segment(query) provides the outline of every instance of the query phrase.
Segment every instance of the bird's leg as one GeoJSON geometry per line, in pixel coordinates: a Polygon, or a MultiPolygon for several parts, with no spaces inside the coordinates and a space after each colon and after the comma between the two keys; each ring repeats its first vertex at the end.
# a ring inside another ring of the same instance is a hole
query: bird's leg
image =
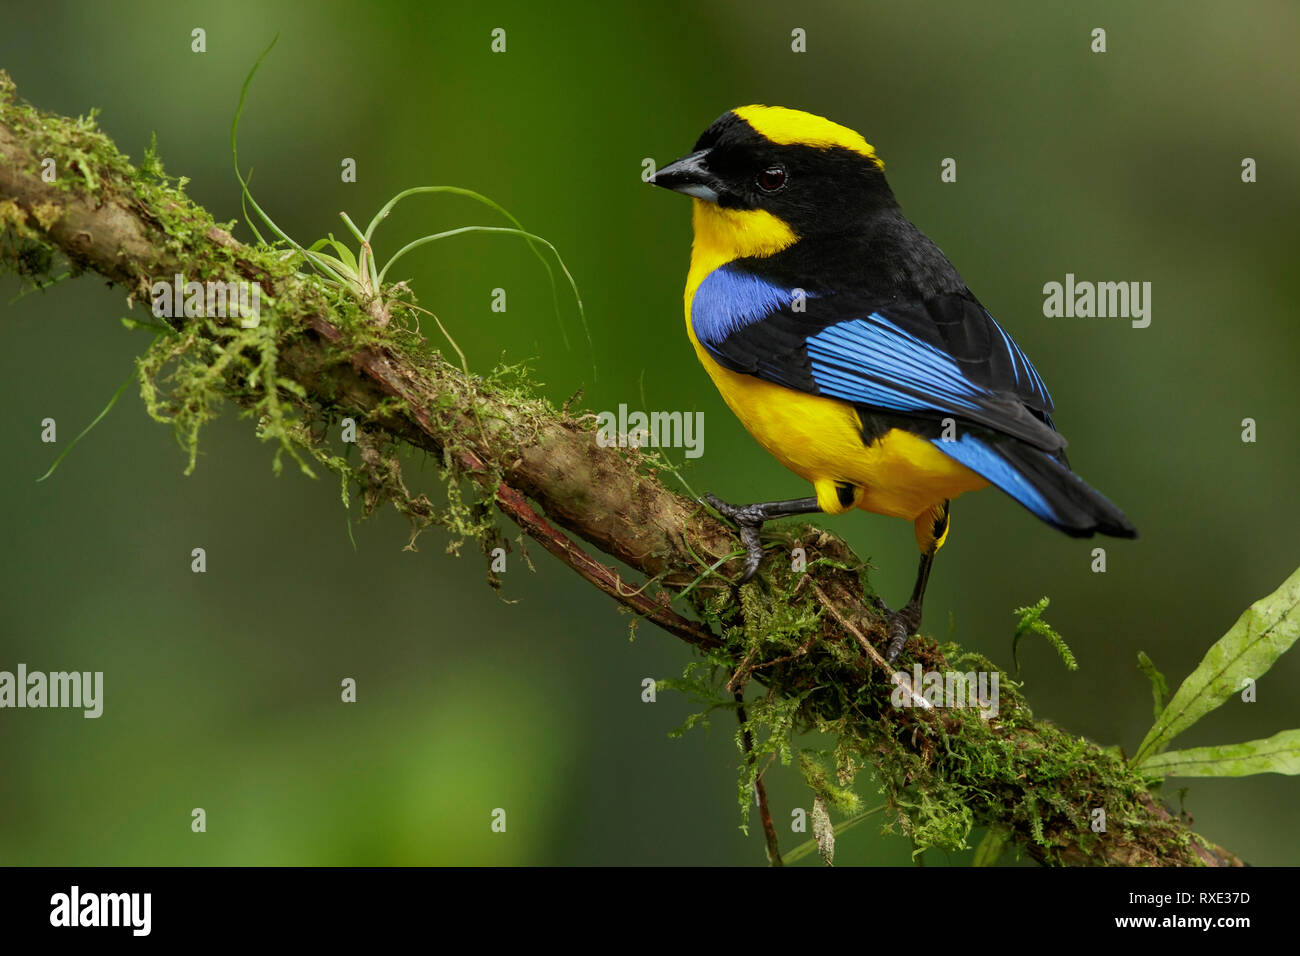
{"type": "Polygon", "coordinates": [[[821,511],[816,497],[757,503],[745,505],[732,505],[711,494],[707,494],[703,497],[709,505],[736,524],[739,529],[741,541],[747,552],[743,571],[737,583],[742,584],[752,578],[760,565],[762,554],[760,531],[766,521],[778,518],[816,513],[821,511]]]}
{"type": "Polygon", "coordinates": [[[908,638],[919,629],[922,618],[922,605],[935,554],[946,538],[949,526],[950,504],[945,500],[941,506],[932,509],[916,520],[917,539],[922,552],[912,595],[908,602],[896,612],[891,612],[877,599],[877,607],[887,615],[889,641],[886,648],[885,658],[891,664],[902,651],[908,638]]]}
{"type": "Polygon", "coordinates": [[[908,638],[918,630],[921,622],[923,599],[934,558],[934,551],[921,555],[917,576],[912,595],[908,602],[897,611],[889,613],[889,642],[886,649],[885,657],[888,662],[892,663],[902,651],[908,638]]]}

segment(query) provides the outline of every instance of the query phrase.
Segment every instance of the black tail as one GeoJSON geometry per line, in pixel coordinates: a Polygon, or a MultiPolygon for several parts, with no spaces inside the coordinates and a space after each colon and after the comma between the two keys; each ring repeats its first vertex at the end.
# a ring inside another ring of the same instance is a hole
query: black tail
{"type": "Polygon", "coordinates": [[[1047,503],[1049,511],[1045,514],[1030,506],[1038,517],[1071,536],[1090,537],[1097,533],[1120,538],[1136,538],[1139,532],[1118,508],[1065,465],[1041,450],[1014,440],[997,443],[997,450],[1029,483],[1047,503]]]}
{"type": "Polygon", "coordinates": [[[1072,536],[1090,537],[1098,533],[1121,538],[1137,538],[1137,531],[1120,510],[1060,461],[1044,451],[1012,438],[987,439],[967,433],[960,442],[935,442],[936,446],[1000,488],[1045,522],[1072,536]]]}

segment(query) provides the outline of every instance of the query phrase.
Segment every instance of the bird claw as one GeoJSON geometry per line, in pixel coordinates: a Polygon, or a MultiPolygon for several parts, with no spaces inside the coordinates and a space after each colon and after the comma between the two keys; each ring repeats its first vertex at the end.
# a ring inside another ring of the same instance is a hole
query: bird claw
{"type": "Polygon", "coordinates": [[[884,656],[887,663],[893,663],[902,652],[908,639],[918,631],[921,620],[921,608],[911,600],[897,611],[892,611],[879,596],[873,594],[867,599],[886,620],[886,632],[888,639],[884,656]]]}
{"type": "Polygon", "coordinates": [[[712,508],[733,522],[739,529],[741,542],[746,548],[746,557],[741,574],[736,583],[743,584],[749,581],[756,573],[761,562],[762,552],[760,531],[764,522],[762,509],[754,505],[744,506],[736,506],[722,500],[711,494],[706,493],[703,498],[712,508]]]}
{"type": "Polygon", "coordinates": [[[877,604],[888,616],[887,632],[890,638],[886,648],[885,658],[887,662],[892,664],[902,652],[908,639],[916,633],[919,628],[921,615],[919,606],[910,602],[897,611],[891,612],[877,599],[877,604]]]}

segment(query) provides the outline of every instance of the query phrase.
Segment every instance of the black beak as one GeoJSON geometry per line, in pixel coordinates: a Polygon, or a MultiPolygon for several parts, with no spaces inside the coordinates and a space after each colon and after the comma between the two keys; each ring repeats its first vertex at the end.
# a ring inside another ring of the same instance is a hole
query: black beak
{"type": "Polygon", "coordinates": [[[710,202],[717,202],[722,188],[721,181],[707,169],[706,161],[710,151],[706,149],[684,157],[658,170],[651,182],[655,185],[710,202]]]}

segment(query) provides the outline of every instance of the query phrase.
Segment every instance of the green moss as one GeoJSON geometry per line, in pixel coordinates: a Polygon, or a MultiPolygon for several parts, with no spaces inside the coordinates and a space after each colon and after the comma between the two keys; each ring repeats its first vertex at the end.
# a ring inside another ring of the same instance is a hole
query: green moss
{"type": "Polygon", "coordinates": [[[912,841],[916,855],[928,849],[967,849],[974,826],[989,826],[1031,843],[1030,853],[1044,863],[1062,863],[1096,847],[1100,841],[1126,846],[1166,839],[1174,852],[1187,843],[1186,829],[1173,822],[1155,824],[1143,803],[1149,791],[1118,755],[1034,717],[1018,684],[984,657],[920,638],[909,643],[909,654],[927,670],[999,673],[999,711],[987,718],[977,708],[897,709],[889,702],[893,684],[881,669],[864,667],[861,649],[828,626],[815,602],[799,588],[799,575],[773,563],[769,595],[756,583],[739,588],[738,601],[723,591],[699,602],[700,613],[727,639],[727,646],[691,664],[682,683],[668,682],[707,706],[689,725],[701,722],[708,711],[732,705],[731,689],[752,680],[765,689],[745,702],[748,720],[736,737],[752,733],[759,761],[740,760],[738,782],[742,826],[748,821],[755,775],[770,760],[787,761],[798,752],[803,776],[813,794],[847,817],[860,810],[861,799],[852,786],[862,769],[870,766],[890,812],[886,830],[896,828],[912,841]],[[835,741],[830,749],[798,746],[811,733],[835,741]],[[1091,832],[1092,810],[1105,809],[1106,833],[1091,832]]]}
{"type": "MultiPolygon", "coordinates": [[[[342,334],[330,357],[341,365],[363,349],[387,349],[405,355],[437,356],[420,333],[415,296],[403,282],[384,289],[393,321],[381,329],[350,291],[299,273],[303,254],[288,243],[237,245],[211,241],[215,229],[229,234],[233,223],[220,224],[185,195],[186,179],[167,175],[154,138],[137,169],[97,127],[95,113],[73,120],[45,114],[15,100],[12,80],[0,71],[0,117],[34,147],[30,173],[39,175],[41,158],[52,157],[58,176],[52,185],[64,193],[127,206],[149,218],[162,252],[129,295],[132,300],[148,300],[150,283],[181,271],[186,280],[206,281],[241,276],[258,281],[262,292],[259,324],[246,329],[236,320],[201,318],[163,320],[168,328],[137,361],[141,394],[150,417],[172,426],[186,458],[186,474],[197,468],[201,432],[230,402],[240,415],[255,420],[258,437],[272,445],[271,469],[279,475],[286,459],[313,478],[321,468],[338,476],[345,508],[355,494],[361,498],[363,516],[390,503],[411,522],[410,549],[421,532],[434,523],[448,530],[453,553],[466,538],[482,541],[486,550],[504,543],[491,519],[492,494],[467,494],[451,423],[444,429],[444,457],[437,472],[447,491],[442,508],[408,487],[401,458],[410,446],[376,439],[362,426],[358,431],[359,461],[350,464],[346,453],[328,442],[328,430],[341,416],[327,401],[310,400],[301,384],[281,373],[282,354],[307,332],[310,317],[328,313],[342,334]],[[278,295],[291,284],[293,295],[278,295]]],[[[49,282],[58,256],[43,234],[60,213],[59,203],[42,204],[29,211],[9,200],[0,204],[0,258],[35,286],[49,282]]],[[[403,400],[388,399],[372,410],[367,421],[411,420],[412,411],[403,400]]],[[[507,368],[495,375],[503,391],[520,390],[507,368]]],[[[433,411],[454,413],[450,405],[433,411]]]]}

